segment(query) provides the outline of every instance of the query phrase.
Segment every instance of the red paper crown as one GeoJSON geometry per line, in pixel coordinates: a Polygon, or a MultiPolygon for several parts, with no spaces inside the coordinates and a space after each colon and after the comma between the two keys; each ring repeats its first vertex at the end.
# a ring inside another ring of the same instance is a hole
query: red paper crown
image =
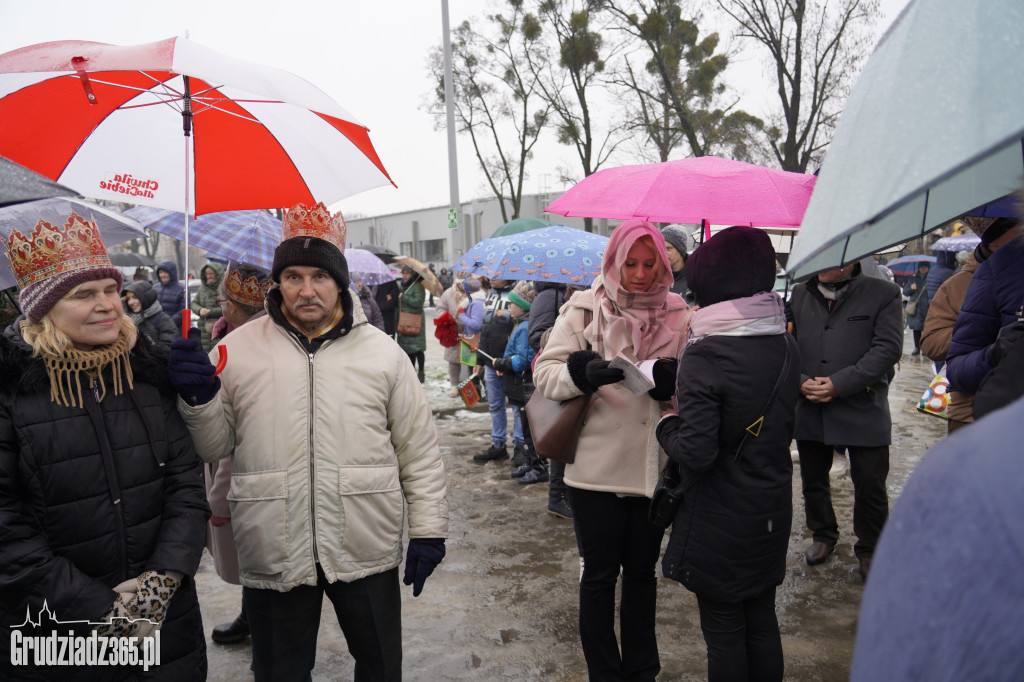
{"type": "Polygon", "coordinates": [[[229,298],[243,305],[259,308],[263,307],[265,297],[273,282],[268,276],[261,284],[258,277],[254,275],[243,280],[238,269],[229,272],[224,281],[224,285],[229,298]]]}
{"type": "Polygon", "coordinates": [[[6,244],[8,254],[18,285],[21,289],[55,275],[73,272],[81,269],[112,266],[96,225],[73,211],[63,226],[56,226],[39,219],[28,238],[13,228],[6,244]]]}
{"type": "Polygon", "coordinates": [[[282,241],[293,237],[302,236],[316,237],[327,241],[335,245],[339,250],[344,251],[346,238],[347,226],[341,212],[332,215],[321,201],[312,208],[300,203],[289,210],[285,209],[282,227],[282,241]]]}

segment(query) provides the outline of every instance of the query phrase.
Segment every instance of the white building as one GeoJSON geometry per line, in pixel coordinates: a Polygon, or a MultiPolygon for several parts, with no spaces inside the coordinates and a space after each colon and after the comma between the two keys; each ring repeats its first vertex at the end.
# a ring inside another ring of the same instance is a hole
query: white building
{"type": "MultiPolygon", "coordinates": [[[[497,199],[493,197],[461,202],[461,226],[457,229],[449,229],[447,205],[365,218],[347,220],[347,246],[357,248],[364,245],[382,246],[402,255],[408,255],[425,263],[434,263],[437,270],[452,266],[475,243],[492,235],[504,222],[497,199]]],[[[549,194],[524,195],[521,205],[520,217],[540,217],[553,223],[584,229],[584,219],[544,213],[543,209],[558,196],[549,194]]],[[[605,235],[622,221],[615,220],[594,219],[594,232],[605,235]]]]}

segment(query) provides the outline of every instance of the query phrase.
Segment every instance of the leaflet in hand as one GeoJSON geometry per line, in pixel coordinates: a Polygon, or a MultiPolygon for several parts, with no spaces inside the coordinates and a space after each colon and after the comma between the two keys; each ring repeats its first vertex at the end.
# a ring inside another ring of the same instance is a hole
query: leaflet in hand
{"type": "Polygon", "coordinates": [[[609,365],[623,370],[625,377],[621,383],[632,392],[637,395],[644,394],[656,386],[653,377],[653,367],[657,359],[645,360],[636,365],[625,357],[620,355],[614,358],[609,365]]]}

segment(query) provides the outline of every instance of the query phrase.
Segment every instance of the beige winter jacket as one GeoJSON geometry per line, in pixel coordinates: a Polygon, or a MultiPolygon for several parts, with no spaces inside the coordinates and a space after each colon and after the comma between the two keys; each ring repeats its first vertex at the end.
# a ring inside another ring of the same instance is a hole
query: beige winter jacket
{"type": "MultiPolygon", "coordinates": [[[[618,383],[603,386],[594,394],[589,414],[578,443],[575,462],[566,466],[565,481],[568,485],[583,489],[651,497],[659,474],[667,459],[657,440],[655,431],[661,415],[661,404],[645,394],[637,396],[618,383]]],[[[534,382],[545,397],[554,400],[564,400],[583,394],[571,379],[566,361],[571,353],[589,347],[583,335],[584,310],[593,308],[592,291],[576,292],[560,311],[543,352],[537,360],[534,372],[534,382]]],[[[678,357],[682,345],[678,337],[671,346],[657,350],[657,357],[678,357]]]]}
{"type": "Polygon", "coordinates": [[[282,591],[317,582],[316,563],[320,563],[328,581],[351,581],[396,567],[402,559],[402,538],[406,504],[410,538],[441,538],[447,536],[446,476],[429,405],[406,354],[390,338],[366,322],[360,306],[355,306],[352,332],[327,342],[311,355],[269,316],[237,328],[210,356],[215,364],[221,347],[229,349],[220,391],[210,403],[192,408],[181,400],[178,405],[203,460],[213,462],[233,452],[229,503],[243,586],[282,591]]]}

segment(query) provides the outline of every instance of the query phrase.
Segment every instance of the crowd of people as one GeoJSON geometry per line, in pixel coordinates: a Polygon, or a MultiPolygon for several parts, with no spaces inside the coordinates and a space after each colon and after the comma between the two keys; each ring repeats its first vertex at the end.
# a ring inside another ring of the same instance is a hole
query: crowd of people
{"type": "MultiPolygon", "coordinates": [[[[256,680],[309,680],[324,598],[330,599],[360,680],[399,680],[402,673],[401,582],[417,597],[447,553],[449,480],[424,386],[428,306],[452,328],[443,343],[451,398],[470,380],[485,392],[491,424],[487,448],[471,458],[482,466],[500,464],[519,485],[548,483],[547,512],[571,520],[580,555],[577,622],[590,680],[655,680],[661,670],[656,631],[657,569],[695,594],[711,680],[782,680],[786,669],[775,606],[794,520],[792,441],[796,442],[806,525],[813,539],[803,558],[811,567],[828,561],[841,535],[832,505],[829,472],[838,453],[848,455],[854,491],[854,555],[867,591],[853,670],[858,680],[884,676],[879,662],[926,655],[928,636],[887,637],[894,628],[931,627],[951,589],[942,576],[922,570],[909,588],[903,570],[930,562],[907,541],[908,534],[942,533],[919,508],[933,503],[927,487],[955,491],[940,457],[889,517],[888,477],[892,432],[888,390],[903,354],[904,325],[913,331],[913,352],[946,364],[953,394],[950,433],[1020,397],[1024,326],[1024,235],[1016,219],[965,219],[982,239],[979,249],[937,277],[925,266],[902,287],[874,274],[869,260],[825,271],[795,285],[789,302],[773,291],[778,259],[765,231],[740,226],[724,229],[697,246],[685,229],[630,219],[613,230],[594,283],[582,289],[550,282],[494,280],[442,270],[438,277],[403,266],[399,282],[368,286],[348,272],[345,219],[322,206],[298,205],[284,212],[283,237],[269,270],[208,262],[190,307],[196,327],[180,330],[187,299],[173,262],[160,263],[155,284],[141,278],[128,284],[110,262],[96,226],[73,213],[62,226],[42,221],[13,230],[6,246],[19,285],[18,314],[0,339],[0,621],[10,629],[46,607],[76,634],[123,638],[162,633],[162,665],[146,673],[153,679],[205,679],[206,647],[194,578],[205,546],[222,580],[243,586],[238,617],[213,629],[216,644],[250,640],[256,680]],[[556,402],[582,397],[589,407],[571,463],[540,457],[525,406],[536,391],[556,402]],[[668,466],[686,483],[662,557],[665,528],[650,521],[651,500],[668,466]],[[639,391],[625,380],[623,361],[648,371],[651,387],[639,391]],[[912,594],[931,596],[901,613],[895,606],[912,594]]],[[[14,679],[101,679],[96,669],[14,668],[9,637],[0,638],[0,673],[14,679]]],[[[958,631],[950,647],[962,660],[976,654],[957,641],[995,637],[991,627],[980,635],[958,631]]],[[[1001,414],[985,420],[1005,440],[1016,425],[1001,414]]],[[[951,511],[947,526],[975,535],[985,520],[964,523],[951,511]]],[[[955,435],[945,450],[963,448],[970,440],[955,435]]],[[[955,550],[939,564],[961,567],[955,550]]],[[[1001,450],[986,471],[999,472],[1001,450]]]]}

